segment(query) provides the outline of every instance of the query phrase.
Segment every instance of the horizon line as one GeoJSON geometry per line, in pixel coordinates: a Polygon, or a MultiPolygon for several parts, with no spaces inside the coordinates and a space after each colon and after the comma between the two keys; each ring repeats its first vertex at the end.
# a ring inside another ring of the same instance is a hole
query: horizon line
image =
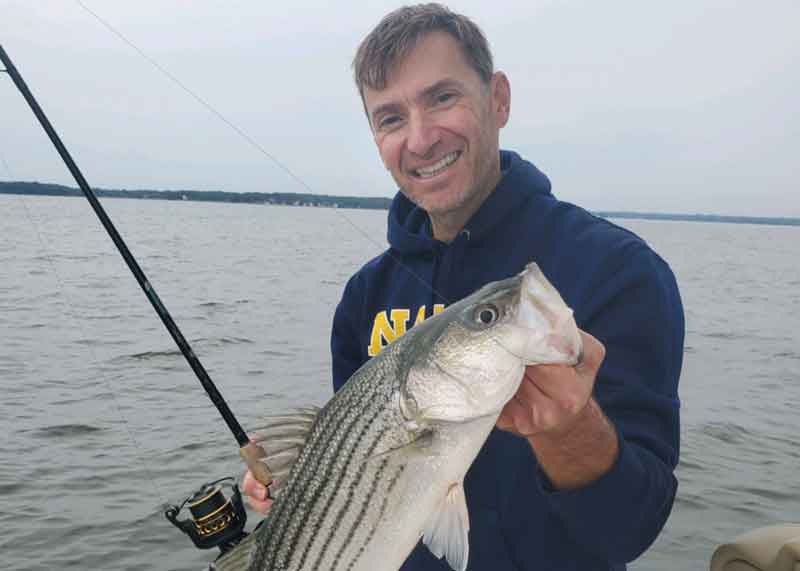
{"type": "MultiPolygon", "coordinates": [[[[330,195],[326,194],[286,192],[199,190],[113,189],[94,187],[96,193],[107,198],[198,201],[203,202],[222,202],[252,204],[275,204],[270,199],[279,200],[278,205],[368,209],[387,209],[392,201],[392,197],[330,195]],[[216,195],[217,198],[201,198],[196,195],[216,195]]],[[[708,213],[627,211],[587,209],[593,215],[608,218],[673,220],[678,221],[744,223],[771,225],[800,226],[800,217],[786,216],[762,216],[708,213]]],[[[43,183],[36,181],[0,181],[0,194],[59,196],[67,197],[82,196],[81,190],[75,187],[54,183],[43,183]],[[25,189],[3,189],[8,185],[24,185],[25,189]]]]}

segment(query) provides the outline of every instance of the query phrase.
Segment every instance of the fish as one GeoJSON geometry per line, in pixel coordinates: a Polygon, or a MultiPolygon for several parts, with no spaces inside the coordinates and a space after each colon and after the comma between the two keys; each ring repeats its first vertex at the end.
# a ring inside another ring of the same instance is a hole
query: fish
{"type": "Polygon", "coordinates": [[[526,366],[536,364],[577,364],[581,355],[581,338],[571,310],[534,262],[514,277],[490,283],[409,330],[360,367],[322,408],[309,407],[270,419],[259,433],[267,464],[276,476],[275,502],[260,525],[236,547],[218,558],[211,568],[220,571],[398,570],[420,539],[437,558],[445,558],[454,571],[465,571],[469,558],[469,513],[463,485],[465,474],[492,430],[503,407],[518,390],[526,366]]]}

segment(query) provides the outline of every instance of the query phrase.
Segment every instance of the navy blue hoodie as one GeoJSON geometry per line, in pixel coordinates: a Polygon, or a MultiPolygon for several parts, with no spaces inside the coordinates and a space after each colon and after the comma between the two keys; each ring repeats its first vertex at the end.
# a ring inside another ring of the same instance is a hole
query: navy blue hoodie
{"type": "MultiPolygon", "coordinates": [[[[534,260],[573,310],[578,326],[598,338],[606,347],[606,357],[595,384],[594,396],[618,432],[620,452],[610,471],[585,487],[574,491],[556,491],[538,465],[530,445],[522,438],[494,429],[465,478],[465,489],[470,517],[470,570],[514,571],[622,570],[654,541],[669,515],[678,483],[673,474],[679,451],[679,401],[677,391],[682,359],[684,331],[683,311],[675,279],[667,264],[638,236],[576,206],[555,199],[546,176],[514,153],[501,151],[502,180],[452,243],[443,243],[432,238],[427,214],[398,192],[392,204],[388,222],[389,250],[364,265],[348,282],[334,318],[332,334],[333,382],[336,391],[362,364],[415,323],[491,281],[509,277],[521,271],[527,263],[534,260]]],[[[446,570],[450,567],[419,544],[402,568],[409,571],[446,570]]]]}

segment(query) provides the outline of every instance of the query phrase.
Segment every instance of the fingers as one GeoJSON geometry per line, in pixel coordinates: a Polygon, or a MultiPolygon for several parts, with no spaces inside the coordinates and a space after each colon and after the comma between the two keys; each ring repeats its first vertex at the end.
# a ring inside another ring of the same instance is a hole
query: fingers
{"type": "Polygon", "coordinates": [[[248,502],[252,509],[257,512],[263,514],[267,512],[272,505],[273,500],[269,498],[267,487],[262,484],[255,479],[251,471],[247,470],[242,480],[242,491],[248,498],[248,502]]]}
{"type": "Polygon", "coordinates": [[[269,499],[262,501],[257,500],[250,497],[248,499],[248,503],[253,510],[260,514],[264,515],[272,508],[273,500],[269,499]]]}
{"type": "Polygon", "coordinates": [[[567,421],[583,408],[591,390],[590,386],[581,379],[573,368],[561,365],[533,367],[528,370],[517,392],[505,408],[503,412],[508,414],[508,421],[512,423],[511,431],[523,436],[528,436],[555,428],[567,421]]]}
{"type": "Polygon", "coordinates": [[[554,364],[530,366],[525,369],[524,377],[515,395],[503,408],[497,422],[498,428],[511,431],[521,436],[528,436],[538,433],[554,430],[568,425],[582,412],[591,396],[597,374],[605,356],[605,349],[601,343],[590,334],[580,331],[583,345],[583,359],[576,366],[558,365],[554,364]]]}
{"type": "Polygon", "coordinates": [[[532,429],[528,420],[528,409],[521,404],[517,398],[512,398],[506,405],[501,412],[497,420],[497,428],[503,430],[507,430],[521,436],[526,436],[532,429]]]}
{"type": "Polygon", "coordinates": [[[579,330],[582,340],[583,349],[581,361],[574,367],[581,372],[588,371],[594,373],[599,369],[605,357],[605,348],[602,343],[590,334],[582,330],[579,330]]]}
{"type": "Polygon", "coordinates": [[[564,365],[537,365],[526,367],[523,380],[516,395],[526,400],[558,399],[561,392],[575,382],[575,378],[578,374],[575,368],[564,365]]]}

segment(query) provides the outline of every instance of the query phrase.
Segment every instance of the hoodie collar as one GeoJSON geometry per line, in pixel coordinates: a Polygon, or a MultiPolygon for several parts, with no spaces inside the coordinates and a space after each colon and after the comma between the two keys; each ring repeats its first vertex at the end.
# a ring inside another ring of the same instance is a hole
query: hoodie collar
{"type": "MultiPolygon", "coordinates": [[[[531,163],[521,158],[517,153],[500,150],[500,156],[503,175],[497,186],[467,223],[462,231],[468,232],[470,243],[477,243],[490,233],[497,224],[510,213],[518,209],[523,202],[535,194],[550,195],[551,187],[549,179],[531,163]]],[[[399,191],[394,198],[390,208],[388,219],[388,240],[392,248],[404,254],[418,254],[435,250],[440,242],[432,237],[430,223],[427,213],[413,203],[399,191]]]]}

